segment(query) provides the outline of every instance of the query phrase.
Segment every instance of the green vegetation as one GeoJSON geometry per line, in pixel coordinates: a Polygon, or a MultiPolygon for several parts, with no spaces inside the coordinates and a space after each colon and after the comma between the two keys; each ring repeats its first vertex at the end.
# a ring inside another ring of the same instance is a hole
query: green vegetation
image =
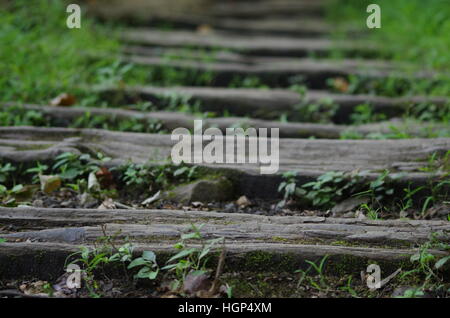
{"type": "Polygon", "coordinates": [[[103,129],[115,131],[149,133],[164,133],[165,131],[161,122],[158,120],[150,118],[136,118],[120,119],[113,116],[93,115],[88,111],[81,116],[70,120],[60,120],[37,110],[28,110],[20,106],[8,106],[5,110],[0,112],[0,126],[25,126],[48,127],[61,127],[84,128],[90,128],[103,129]]]}
{"type": "Polygon", "coordinates": [[[174,245],[174,248],[179,251],[178,253],[173,256],[167,261],[167,265],[161,269],[164,270],[175,273],[175,278],[171,285],[171,290],[178,290],[182,285],[188,274],[191,275],[200,275],[208,273],[207,266],[209,256],[215,249],[217,244],[224,242],[224,238],[218,238],[205,241],[202,237],[200,231],[204,224],[197,227],[192,223],[190,232],[181,235],[181,240],[174,245]],[[201,247],[192,247],[188,246],[187,241],[192,241],[192,240],[201,242],[201,247]]]}
{"type": "Polygon", "coordinates": [[[160,270],[158,265],[156,261],[156,254],[151,251],[144,251],[141,257],[135,259],[128,265],[128,269],[136,268],[137,267],[141,267],[138,273],[134,277],[138,279],[148,279],[152,280],[156,279],[160,270]]]}
{"type": "Polygon", "coordinates": [[[197,179],[199,175],[197,166],[189,166],[185,164],[176,165],[170,164],[157,165],[143,164],[136,164],[132,162],[128,162],[128,163],[115,169],[119,172],[121,181],[127,186],[138,187],[141,189],[148,189],[157,190],[166,188],[176,183],[187,183],[197,179]]]}
{"type": "Polygon", "coordinates": [[[371,105],[366,104],[363,104],[356,106],[354,111],[350,118],[353,124],[358,125],[366,124],[370,123],[375,122],[386,120],[386,116],[383,114],[374,113],[373,108],[369,106],[371,105]]]}
{"type": "Polygon", "coordinates": [[[89,292],[90,297],[97,298],[101,296],[99,293],[100,287],[97,277],[100,272],[102,276],[107,278],[104,269],[107,265],[120,265],[126,278],[128,277],[126,264],[132,263],[133,257],[133,246],[129,243],[124,244],[121,246],[117,247],[114,243],[117,234],[112,236],[106,234],[106,226],[102,225],[103,236],[98,239],[95,243],[95,247],[92,248],[81,246],[79,251],[70,255],[66,260],[66,266],[69,260],[71,260],[69,264],[76,264],[80,266],[83,274],[82,278],[86,284],[85,285],[89,292]]]}
{"type": "MultiPolygon", "coordinates": [[[[414,213],[414,218],[427,218],[433,207],[448,205],[450,190],[449,172],[441,171],[443,164],[437,156],[433,156],[433,164],[428,163],[428,169],[434,168],[433,172],[443,172],[442,178],[432,181],[431,178],[427,184],[414,187],[409,183],[407,187],[401,187],[397,181],[401,174],[393,174],[387,170],[379,174],[377,178],[371,181],[367,177],[367,172],[358,172],[348,173],[331,171],[320,176],[314,181],[299,186],[295,170],[283,174],[283,180],[280,184],[278,190],[283,195],[283,199],[279,204],[282,208],[289,202],[294,202],[300,206],[317,208],[325,210],[331,208],[338,203],[352,197],[365,197],[369,202],[361,205],[360,209],[367,214],[368,218],[376,220],[380,218],[383,213],[391,217],[397,214],[408,212],[412,209],[418,209],[418,213],[414,213]]],[[[443,159],[449,158],[448,153],[443,159]]]]}
{"type": "Polygon", "coordinates": [[[306,280],[309,285],[313,287],[319,291],[325,291],[330,288],[328,283],[324,274],[325,263],[328,257],[329,256],[324,256],[318,265],[314,262],[307,260],[306,261],[310,266],[306,271],[302,270],[297,270],[296,273],[301,273],[301,277],[298,283],[297,288],[306,280]],[[315,272],[315,275],[310,275],[309,273],[313,268],[315,272]]]}
{"type": "Polygon", "coordinates": [[[364,195],[370,197],[375,201],[381,201],[387,196],[393,195],[394,189],[390,187],[385,188],[388,181],[388,171],[383,173],[375,180],[369,183],[366,179],[367,172],[351,173],[338,172],[330,171],[320,176],[314,181],[302,185],[298,188],[296,178],[296,172],[287,172],[282,176],[285,180],[280,185],[278,191],[284,193],[284,199],[283,204],[289,199],[299,200],[300,203],[320,208],[329,208],[346,198],[356,195],[364,195]]]}
{"type": "MultiPolygon", "coordinates": [[[[75,264],[81,267],[83,275],[82,277],[90,296],[96,298],[101,297],[101,287],[98,282],[101,278],[110,280],[107,274],[107,269],[111,270],[111,267],[118,266],[123,274],[125,279],[129,279],[129,270],[139,269],[134,276],[135,279],[156,280],[161,272],[165,272],[168,277],[173,279],[170,284],[172,292],[180,292],[187,275],[197,275],[210,273],[206,266],[210,256],[216,249],[218,243],[224,242],[224,238],[220,238],[209,240],[205,240],[201,235],[200,231],[203,225],[197,226],[192,224],[190,232],[181,235],[181,240],[173,246],[177,253],[168,260],[166,266],[160,268],[157,262],[155,253],[151,251],[144,251],[140,257],[134,258],[133,253],[134,248],[132,244],[128,243],[118,246],[116,246],[115,242],[119,233],[112,235],[107,235],[106,226],[102,225],[103,236],[96,241],[93,249],[85,246],[80,247],[80,251],[72,254],[66,259],[66,265],[75,264]],[[187,243],[193,241],[198,242],[202,247],[189,247],[187,243]]],[[[228,294],[231,295],[231,288],[228,288],[228,294]]]]}
{"type": "Polygon", "coordinates": [[[414,267],[413,269],[405,272],[399,277],[403,280],[410,279],[415,279],[421,283],[420,286],[405,291],[404,297],[417,297],[424,296],[426,292],[431,291],[444,295],[443,297],[450,292],[450,287],[447,280],[445,278],[444,268],[450,264],[450,255],[438,257],[431,253],[431,250],[438,250],[450,253],[450,245],[441,241],[434,235],[429,241],[421,245],[417,253],[411,256],[410,260],[414,267]]]}
{"type": "Polygon", "coordinates": [[[86,84],[99,84],[99,69],[112,65],[115,61],[108,59],[93,61],[89,54],[114,53],[118,51],[118,44],[111,35],[111,30],[95,25],[87,18],[83,18],[83,28],[70,30],[66,26],[67,16],[64,1],[53,0],[47,1],[36,1],[19,0],[2,3],[8,8],[0,10],[0,46],[7,49],[0,50],[0,73],[9,75],[0,77],[1,101],[17,101],[38,103],[47,102],[62,92],[74,92],[79,85],[86,84]],[[91,52],[82,52],[88,47],[91,52]]]}
{"type": "Polygon", "coordinates": [[[339,0],[329,7],[329,18],[336,22],[343,22],[350,23],[362,31],[366,32],[366,36],[371,43],[378,44],[385,55],[390,56],[399,61],[412,63],[420,67],[424,66],[435,69],[448,71],[450,67],[450,54],[448,50],[450,46],[450,19],[450,8],[446,2],[441,0],[430,0],[426,2],[419,0],[380,0],[376,2],[381,8],[382,24],[380,29],[367,30],[366,21],[368,15],[365,8],[373,2],[366,0],[339,0]]]}
{"type": "MultiPolygon", "coordinates": [[[[350,38],[344,31],[344,25],[352,25],[355,30],[364,34],[364,41],[377,47],[380,58],[388,58],[403,64],[406,70],[405,76],[395,76],[385,79],[375,79],[363,76],[349,76],[348,93],[366,93],[390,96],[407,95],[421,95],[425,94],[445,96],[450,95],[450,79],[447,74],[450,69],[450,54],[448,50],[450,43],[448,35],[450,31],[450,9],[447,3],[441,0],[431,0],[426,2],[419,0],[398,0],[394,1],[384,0],[376,1],[381,8],[381,28],[369,30],[366,26],[367,15],[366,10],[367,6],[374,2],[367,0],[335,0],[328,10],[329,20],[339,27],[335,28],[335,39],[350,38]],[[407,78],[409,72],[422,71],[427,70],[434,70],[441,74],[428,78],[411,80],[407,78]]],[[[336,57],[343,57],[342,52],[336,51],[336,57]]]]}
{"type": "Polygon", "coordinates": [[[99,163],[104,163],[110,160],[111,158],[103,156],[101,153],[98,153],[96,158],[93,159],[89,154],[84,154],[80,155],[67,152],[60,155],[55,158],[56,161],[52,167],[52,171],[57,174],[63,179],[69,180],[73,180],[79,177],[86,176],[92,172],[96,173],[95,172],[99,171],[100,167],[99,163]]]}
{"type": "Polygon", "coordinates": [[[107,157],[100,153],[93,155],[67,152],[59,155],[52,161],[44,163],[38,162],[28,165],[14,165],[10,163],[0,163],[0,206],[16,206],[20,204],[28,204],[40,187],[35,184],[41,183],[41,190],[48,194],[59,189],[68,189],[79,194],[88,193],[91,197],[101,200],[109,198],[117,198],[119,189],[121,195],[128,200],[136,194],[156,193],[157,191],[169,189],[175,185],[191,182],[206,174],[201,173],[198,166],[191,166],[184,164],[175,165],[170,163],[164,164],[136,164],[131,161],[123,165],[108,169],[106,164],[111,158],[107,157]],[[42,186],[47,183],[56,185],[47,192],[42,186]],[[44,182],[41,177],[53,180],[44,182]]]}

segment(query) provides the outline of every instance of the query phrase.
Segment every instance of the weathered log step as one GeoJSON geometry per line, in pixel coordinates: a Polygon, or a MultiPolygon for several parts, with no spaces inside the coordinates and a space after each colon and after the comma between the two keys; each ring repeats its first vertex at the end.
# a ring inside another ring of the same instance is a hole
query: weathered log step
{"type": "Polygon", "coordinates": [[[400,116],[413,106],[427,103],[442,107],[450,100],[445,97],[408,97],[392,98],[368,95],[356,95],[334,94],[324,91],[308,90],[304,96],[294,91],[277,89],[266,90],[260,89],[191,87],[177,87],[167,88],[146,86],[148,87],[129,87],[118,90],[114,88],[97,88],[96,91],[103,92],[102,97],[111,101],[116,99],[120,102],[125,102],[123,96],[126,101],[135,102],[142,100],[157,102],[160,98],[175,96],[200,102],[200,108],[204,111],[210,111],[220,113],[227,111],[234,115],[268,119],[279,119],[281,114],[285,113],[289,115],[295,112],[298,116],[304,108],[311,104],[321,104],[325,103],[339,105],[332,119],[337,123],[349,122],[349,117],[354,112],[356,105],[369,104],[375,113],[382,113],[389,117],[400,116]]]}
{"type": "MultiPolygon", "coordinates": [[[[427,166],[430,156],[435,153],[444,155],[450,148],[450,138],[439,138],[435,139],[375,140],[329,140],[279,139],[279,173],[293,170],[298,171],[299,183],[310,181],[329,171],[371,171],[368,177],[373,178],[379,175],[379,172],[388,169],[392,172],[406,172],[397,182],[419,184],[424,184],[432,178],[441,178],[441,174],[420,172],[421,168],[427,166]]],[[[88,129],[14,127],[2,127],[0,131],[0,159],[17,163],[44,162],[53,161],[57,155],[68,151],[76,153],[94,153],[101,152],[114,159],[110,165],[124,163],[130,159],[138,163],[152,162],[157,163],[167,162],[173,147],[178,141],[172,141],[170,135],[137,134],[88,129]]],[[[261,169],[269,165],[248,163],[250,157],[254,158],[258,154],[249,154],[247,149],[241,149],[238,143],[235,147],[235,152],[244,151],[247,157],[245,164],[222,163],[200,165],[228,175],[233,180],[237,193],[251,197],[278,197],[277,189],[281,179],[279,174],[260,174],[265,170],[261,169]]],[[[275,156],[272,167],[276,168],[275,156]]]]}
{"type": "MultiPolygon", "coordinates": [[[[232,32],[247,35],[276,35],[302,37],[325,37],[330,35],[333,31],[333,26],[324,21],[307,18],[292,18],[252,19],[220,18],[211,18],[207,16],[183,16],[172,17],[155,17],[128,21],[129,17],[123,17],[119,20],[127,20],[129,26],[150,27],[154,27],[163,23],[167,23],[180,29],[195,30],[204,30],[203,32],[219,31],[232,32]]],[[[361,34],[357,27],[350,26],[340,26],[344,32],[351,34],[361,34]]]]}
{"type": "MultiPolygon", "coordinates": [[[[157,260],[163,264],[167,258],[175,253],[174,244],[182,234],[190,231],[191,224],[205,224],[200,231],[205,239],[225,237],[226,255],[226,271],[263,271],[268,272],[293,271],[307,267],[306,260],[317,261],[328,255],[327,269],[335,274],[350,273],[358,273],[366,268],[369,263],[377,262],[385,270],[394,270],[400,267],[405,269],[410,266],[409,258],[418,251],[415,247],[429,238],[430,233],[437,233],[443,241],[448,241],[450,228],[449,222],[431,221],[378,221],[341,219],[314,217],[269,217],[239,214],[226,214],[213,212],[146,210],[108,210],[9,208],[1,208],[0,213],[0,223],[21,225],[26,228],[30,226],[60,226],[90,224],[84,227],[53,228],[40,231],[0,234],[10,242],[0,244],[0,271],[2,279],[17,279],[23,277],[37,277],[41,279],[54,279],[63,273],[65,261],[70,254],[79,251],[79,245],[92,247],[94,241],[105,234],[114,238],[117,247],[126,236],[133,245],[136,257],[144,250],[151,250],[157,253],[157,260]],[[107,226],[102,231],[100,224],[107,226]]],[[[430,252],[440,257],[448,255],[444,252],[432,250],[430,252]]],[[[197,246],[192,241],[191,246],[197,246]]]]}
{"type": "Polygon", "coordinates": [[[205,34],[189,31],[162,31],[151,28],[136,28],[125,30],[121,33],[121,39],[127,43],[164,47],[191,47],[209,49],[215,49],[219,48],[231,50],[248,55],[273,56],[285,56],[304,57],[311,54],[318,55],[329,55],[334,49],[339,49],[350,55],[372,56],[376,55],[377,48],[372,44],[344,41],[336,41],[328,39],[318,38],[309,38],[311,39],[283,36],[285,37],[277,36],[272,37],[264,36],[249,36],[217,31],[205,34]]]}
{"type": "Polygon", "coordinates": [[[116,1],[111,5],[107,6],[96,2],[88,1],[86,10],[89,14],[106,21],[118,21],[125,22],[132,25],[139,24],[144,24],[153,20],[172,23],[182,22],[191,17],[205,23],[213,19],[217,20],[223,17],[244,18],[267,19],[271,17],[291,18],[295,17],[299,19],[313,15],[316,16],[323,13],[326,3],[322,2],[298,1],[279,1],[275,2],[267,1],[245,1],[241,3],[231,3],[223,2],[219,3],[207,0],[197,1],[193,1],[180,3],[175,0],[166,2],[164,4],[154,1],[130,1],[123,3],[116,1]]]}
{"type": "MultiPolygon", "coordinates": [[[[304,37],[316,37],[329,35],[333,30],[332,26],[324,21],[307,18],[295,18],[273,19],[256,19],[252,20],[248,19],[240,19],[226,18],[224,19],[216,19],[203,23],[210,26],[214,30],[218,30],[238,32],[242,34],[273,35],[278,35],[304,37]]],[[[357,30],[349,26],[345,28],[349,32],[353,32],[357,30]]],[[[192,26],[199,26],[198,19],[197,22],[192,21],[192,26]]]]}
{"type": "Polygon", "coordinates": [[[136,242],[160,242],[177,240],[182,233],[188,232],[192,224],[206,224],[201,228],[202,237],[207,239],[223,237],[229,242],[236,243],[275,242],[294,243],[303,241],[332,242],[338,241],[355,244],[371,243],[394,247],[403,244],[411,246],[425,242],[434,234],[442,241],[450,241],[450,223],[443,221],[378,221],[315,217],[291,217],[275,216],[269,217],[239,214],[229,214],[212,212],[160,210],[90,210],[78,209],[0,208],[0,223],[4,225],[19,225],[22,231],[15,233],[0,233],[1,236],[9,241],[30,241],[81,244],[93,243],[106,234],[120,240],[127,238],[136,242]],[[23,231],[30,227],[43,230],[35,231],[23,231]],[[80,227],[67,227],[74,224],[89,225],[80,227]],[[102,230],[99,224],[105,225],[107,230],[102,230]]]}
{"type": "Polygon", "coordinates": [[[304,16],[309,16],[313,15],[318,16],[324,14],[325,4],[322,0],[318,2],[296,1],[288,0],[290,1],[261,1],[256,4],[251,2],[223,2],[214,6],[211,11],[212,15],[219,17],[233,17],[242,19],[255,18],[264,18],[276,16],[280,16],[284,17],[295,16],[299,17],[304,16]]]}
{"type": "MultiPolygon", "coordinates": [[[[180,127],[189,129],[193,129],[195,119],[202,119],[204,128],[216,127],[220,129],[224,135],[227,128],[250,127],[257,129],[265,128],[269,129],[274,128],[279,129],[279,137],[284,138],[306,138],[310,137],[332,139],[340,139],[347,133],[352,132],[363,138],[368,135],[379,134],[388,136],[395,131],[400,131],[412,137],[427,137],[431,133],[439,135],[450,135],[450,128],[444,124],[429,124],[411,121],[396,121],[354,126],[327,124],[318,124],[272,121],[235,117],[213,118],[201,118],[184,113],[163,111],[153,112],[144,112],[124,109],[85,107],[60,107],[24,104],[19,107],[26,111],[36,111],[51,119],[52,125],[56,127],[66,127],[71,125],[79,118],[88,114],[92,116],[100,116],[107,119],[111,122],[118,120],[136,120],[146,123],[156,120],[165,131],[170,132],[180,127]]],[[[0,105],[4,110],[8,110],[14,103],[0,105]]]]}
{"type": "MultiPolygon", "coordinates": [[[[301,65],[313,67],[317,66],[317,62],[325,63],[329,68],[345,67],[350,68],[355,71],[361,71],[373,69],[386,72],[392,72],[392,73],[410,70],[412,64],[375,59],[366,60],[356,59],[342,59],[338,60],[334,59],[298,58],[293,57],[267,56],[251,56],[227,50],[215,50],[211,51],[185,48],[171,48],[129,44],[124,46],[122,51],[127,54],[152,57],[163,57],[174,60],[196,60],[204,62],[221,62],[242,64],[248,66],[261,66],[273,65],[285,68],[286,65],[295,66],[301,65]]],[[[433,72],[427,72],[432,76],[433,72]]],[[[423,74],[428,74],[424,71],[423,74]]]]}
{"type": "Polygon", "coordinates": [[[200,73],[210,73],[212,77],[209,85],[218,86],[228,86],[239,78],[254,77],[258,78],[262,84],[266,84],[275,87],[289,87],[298,80],[305,84],[311,89],[325,89],[328,85],[327,80],[339,77],[346,78],[353,75],[366,79],[377,80],[391,78],[408,81],[415,80],[433,80],[437,75],[431,72],[419,72],[411,73],[389,70],[384,70],[370,67],[370,63],[366,64],[345,61],[331,61],[304,59],[300,59],[295,62],[289,61],[279,61],[271,63],[251,64],[204,61],[185,59],[158,57],[135,55],[126,55],[121,58],[124,62],[150,67],[171,68],[180,71],[187,71],[192,72],[196,76],[200,73]]]}
{"type": "MultiPolygon", "coordinates": [[[[328,256],[327,271],[335,275],[359,273],[366,270],[368,265],[372,263],[379,264],[384,271],[392,272],[399,268],[408,269],[411,265],[408,259],[419,250],[415,249],[396,249],[318,245],[285,244],[279,243],[226,243],[226,249],[225,272],[288,272],[293,273],[299,269],[307,269],[309,265],[305,261],[319,262],[324,256],[328,256]]],[[[22,243],[2,243],[0,250],[0,271],[2,279],[36,278],[47,280],[54,280],[64,273],[67,258],[75,252],[79,252],[79,246],[70,244],[54,243],[24,242],[22,243]]],[[[134,254],[136,258],[141,255],[142,251],[155,251],[158,262],[161,266],[176,252],[172,243],[157,243],[135,244],[134,254]]],[[[431,254],[441,257],[446,256],[445,252],[430,250],[431,254]]],[[[216,257],[212,257],[211,262],[217,261],[216,257]]],[[[192,247],[199,246],[192,243],[192,247]]]]}

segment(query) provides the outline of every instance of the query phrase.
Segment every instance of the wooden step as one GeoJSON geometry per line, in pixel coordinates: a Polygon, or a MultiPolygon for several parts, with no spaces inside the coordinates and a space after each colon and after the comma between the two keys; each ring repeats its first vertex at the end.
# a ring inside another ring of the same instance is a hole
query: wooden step
{"type": "Polygon", "coordinates": [[[336,41],[328,39],[310,38],[311,39],[282,36],[248,36],[222,32],[211,32],[204,34],[199,32],[185,31],[161,31],[157,29],[147,28],[136,28],[125,30],[121,33],[121,40],[127,43],[151,46],[168,47],[191,47],[207,49],[217,49],[219,48],[231,50],[248,55],[285,56],[304,57],[310,54],[321,55],[329,55],[332,50],[339,49],[349,54],[372,55],[377,51],[373,44],[343,41],[336,41]]]}
{"type": "Polygon", "coordinates": [[[438,76],[436,73],[426,71],[420,72],[405,72],[389,69],[374,68],[370,63],[364,63],[360,61],[341,61],[305,59],[299,59],[296,61],[283,61],[278,60],[270,62],[252,64],[242,63],[201,61],[182,58],[174,58],[156,57],[140,55],[127,55],[120,58],[125,62],[148,67],[170,68],[180,71],[187,71],[191,72],[193,77],[198,76],[203,73],[207,73],[211,74],[211,81],[209,84],[215,86],[228,86],[233,83],[236,79],[250,77],[255,77],[259,79],[261,83],[275,87],[288,87],[299,82],[306,85],[311,89],[323,89],[328,87],[327,80],[339,77],[346,79],[350,76],[358,76],[364,79],[376,80],[392,78],[408,81],[414,80],[432,80],[438,76]]]}
{"type": "MultiPolygon", "coordinates": [[[[312,137],[330,139],[340,139],[345,133],[352,132],[363,138],[367,136],[385,135],[387,139],[396,131],[400,131],[412,137],[426,137],[430,134],[443,135],[450,135],[450,128],[444,124],[423,123],[411,121],[396,121],[354,126],[346,125],[323,124],[271,121],[241,117],[203,118],[185,113],[162,111],[146,112],[114,108],[78,107],[58,107],[26,104],[17,106],[25,111],[35,111],[50,119],[53,127],[69,127],[75,123],[77,119],[87,115],[94,116],[100,116],[106,119],[111,123],[121,120],[137,120],[145,124],[156,120],[167,133],[181,127],[189,129],[193,128],[194,120],[199,119],[204,121],[203,128],[217,127],[225,134],[227,128],[240,127],[244,128],[251,127],[258,129],[264,128],[268,129],[279,128],[279,137],[284,138],[307,138],[312,137]]],[[[7,103],[0,106],[7,112],[11,107],[15,107],[15,103],[7,103]]]]}
{"type": "Polygon", "coordinates": [[[0,208],[0,222],[4,225],[20,226],[21,231],[16,233],[0,233],[1,236],[9,241],[26,241],[53,242],[79,244],[93,242],[103,235],[98,225],[107,224],[107,234],[120,233],[116,238],[123,240],[127,237],[134,241],[159,242],[179,239],[180,234],[188,231],[191,224],[206,223],[201,232],[204,238],[225,237],[228,242],[253,242],[262,241],[267,242],[282,241],[289,243],[304,240],[327,242],[339,241],[358,244],[372,243],[386,246],[400,244],[412,246],[427,241],[432,233],[439,235],[444,242],[450,241],[450,223],[444,221],[382,220],[378,221],[338,218],[287,216],[265,216],[245,214],[192,211],[162,210],[119,210],[73,209],[19,208],[0,208]]]}
{"type": "Polygon", "coordinates": [[[323,1],[316,2],[298,1],[286,0],[288,1],[261,1],[256,4],[251,2],[223,2],[214,6],[211,11],[211,14],[217,17],[233,17],[242,19],[255,18],[279,17],[300,16],[319,16],[324,14],[325,4],[323,1]]]}
{"type": "MultiPolygon", "coordinates": [[[[374,140],[331,140],[279,139],[279,173],[293,170],[298,171],[299,184],[311,181],[327,171],[369,171],[368,178],[376,178],[382,170],[388,169],[392,172],[405,172],[397,182],[406,187],[410,181],[413,185],[425,184],[431,180],[439,180],[443,174],[433,172],[425,173],[420,169],[428,165],[428,160],[432,154],[444,155],[450,148],[450,138],[432,139],[374,140]]],[[[108,164],[115,165],[132,160],[137,163],[151,162],[157,165],[168,161],[174,143],[169,135],[138,134],[87,129],[17,127],[1,127],[0,132],[0,159],[14,163],[51,162],[57,155],[65,152],[82,153],[94,153],[101,152],[114,159],[108,164]]],[[[261,174],[261,164],[248,163],[242,164],[200,164],[201,166],[218,171],[232,178],[237,192],[248,197],[258,197],[275,198],[279,196],[277,189],[281,179],[279,174],[261,174]]]]}
{"type": "MultiPolygon", "coordinates": [[[[439,233],[444,240],[448,238],[449,227],[448,222],[428,221],[366,221],[313,217],[266,217],[241,214],[228,214],[209,212],[158,210],[107,210],[11,208],[0,208],[0,219],[2,223],[21,225],[25,229],[30,226],[50,226],[50,228],[39,231],[24,231],[13,233],[0,233],[9,242],[0,244],[0,269],[3,279],[16,279],[33,276],[42,279],[55,278],[62,274],[66,258],[72,253],[78,251],[80,245],[91,247],[96,240],[106,234],[114,238],[114,245],[121,245],[126,235],[135,248],[133,254],[138,255],[145,250],[151,250],[157,253],[157,260],[162,263],[177,251],[172,247],[182,234],[188,232],[193,224],[205,224],[200,231],[205,239],[224,237],[226,250],[226,271],[291,271],[307,267],[306,260],[317,261],[325,256],[329,256],[327,268],[335,273],[358,273],[365,270],[368,264],[375,262],[382,266],[383,270],[394,269],[399,267],[408,268],[409,257],[417,252],[416,245],[427,240],[431,233],[439,233]],[[80,227],[60,227],[78,223],[91,225],[80,227]]],[[[435,256],[445,256],[445,252],[430,250],[435,256]]],[[[194,241],[190,246],[196,246],[194,241]]]]}
{"type": "Polygon", "coordinates": [[[336,112],[332,119],[335,123],[346,123],[350,122],[350,116],[358,105],[368,104],[375,113],[382,113],[389,117],[402,116],[408,109],[417,105],[429,103],[443,108],[449,99],[445,97],[404,97],[392,98],[368,95],[357,95],[335,94],[324,91],[308,90],[304,96],[291,90],[273,89],[268,90],[262,89],[193,87],[172,87],[168,88],[148,86],[144,87],[127,87],[122,89],[99,87],[94,90],[100,92],[103,98],[110,101],[116,100],[122,102],[152,101],[156,103],[162,98],[172,96],[185,98],[194,102],[199,101],[201,110],[215,112],[220,114],[226,111],[233,115],[244,116],[250,116],[254,118],[273,119],[279,119],[281,114],[286,113],[289,119],[292,113],[298,114],[306,107],[311,104],[319,104],[327,102],[338,105],[336,112]]]}
{"type": "MultiPolygon", "coordinates": [[[[214,30],[231,31],[242,34],[265,35],[277,35],[303,37],[316,37],[329,35],[333,30],[332,26],[324,21],[310,18],[300,18],[271,19],[234,19],[232,18],[216,19],[204,24],[209,26],[214,30]]],[[[348,26],[348,32],[352,32],[354,29],[348,26]]]]}

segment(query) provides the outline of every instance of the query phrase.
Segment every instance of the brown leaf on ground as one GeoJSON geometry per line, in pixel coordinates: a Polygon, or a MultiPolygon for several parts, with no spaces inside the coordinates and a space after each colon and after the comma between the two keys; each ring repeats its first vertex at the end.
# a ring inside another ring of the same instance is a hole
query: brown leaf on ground
{"type": "Polygon", "coordinates": [[[50,105],[55,106],[65,106],[65,107],[74,105],[76,102],[76,98],[72,95],[66,93],[62,93],[55,98],[51,100],[50,105]]]}
{"type": "Polygon", "coordinates": [[[98,181],[100,184],[102,189],[110,189],[115,187],[113,176],[111,172],[105,167],[101,167],[99,171],[96,172],[96,176],[98,181]]]}
{"type": "Polygon", "coordinates": [[[348,81],[344,78],[340,77],[336,78],[335,77],[332,81],[333,88],[342,93],[345,93],[349,91],[349,87],[350,85],[348,81]]]}
{"type": "Polygon", "coordinates": [[[206,35],[210,34],[213,30],[211,26],[206,24],[203,24],[199,26],[198,25],[197,32],[200,34],[206,35]]]}
{"type": "Polygon", "coordinates": [[[57,190],[61,187],[62,182],[60,177],[58,176],[54,176],[40,175],[39,178],[40,179],[41,189],[44,193],[49,194],[57,190]]]}

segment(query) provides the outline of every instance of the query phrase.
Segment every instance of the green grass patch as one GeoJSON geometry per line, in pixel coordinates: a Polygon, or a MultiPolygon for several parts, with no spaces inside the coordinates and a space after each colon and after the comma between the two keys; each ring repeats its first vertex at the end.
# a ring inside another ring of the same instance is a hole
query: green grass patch
{"type": "Polygon", "coordinates": [[[382,50],[387,54],[392,54],[395,59],[402,61],[409,61],[430,67],[435,69],[450,70],[450,53],[448,49],[450,45],[450,7],[447,0],[431,0],[427,1],[417,0],[397,0],[393,1],[385,0],[372,1],[368,0],[340,0],[334,2],[329,11],[329,18],[338,23],[346,21],[352,23],[359,29],[366,32],[366,37],[378,44],[382,44],[382,50]],[[366,20],[369,15],[366,11],[367,6],[372,3],[377,3],[381,8],[381,28],[369,30],[366,26],[366,20]]]}
{"type": "Polygon", "coordinates": [[[91,54],[109,54],[113,56],[118,52],[119,44],[115,37],[115,31],[110,27],[96,25],[88,18],[82,15],[82,29],[69,29],[66,25],[67,14],[64,1],[54,0],[15,0],[0,4],[4,7],[0,11],[0,44],[1,48],[0,53],[0,71],[3,75],[0,79],[1,101],[46,102],[60,93],[65,92],[76,94],[77,87],[82,85],[97,84],[108,79],[115,79],[111,69],[114,64],[114,58],[93,59],[91,54]]]}

